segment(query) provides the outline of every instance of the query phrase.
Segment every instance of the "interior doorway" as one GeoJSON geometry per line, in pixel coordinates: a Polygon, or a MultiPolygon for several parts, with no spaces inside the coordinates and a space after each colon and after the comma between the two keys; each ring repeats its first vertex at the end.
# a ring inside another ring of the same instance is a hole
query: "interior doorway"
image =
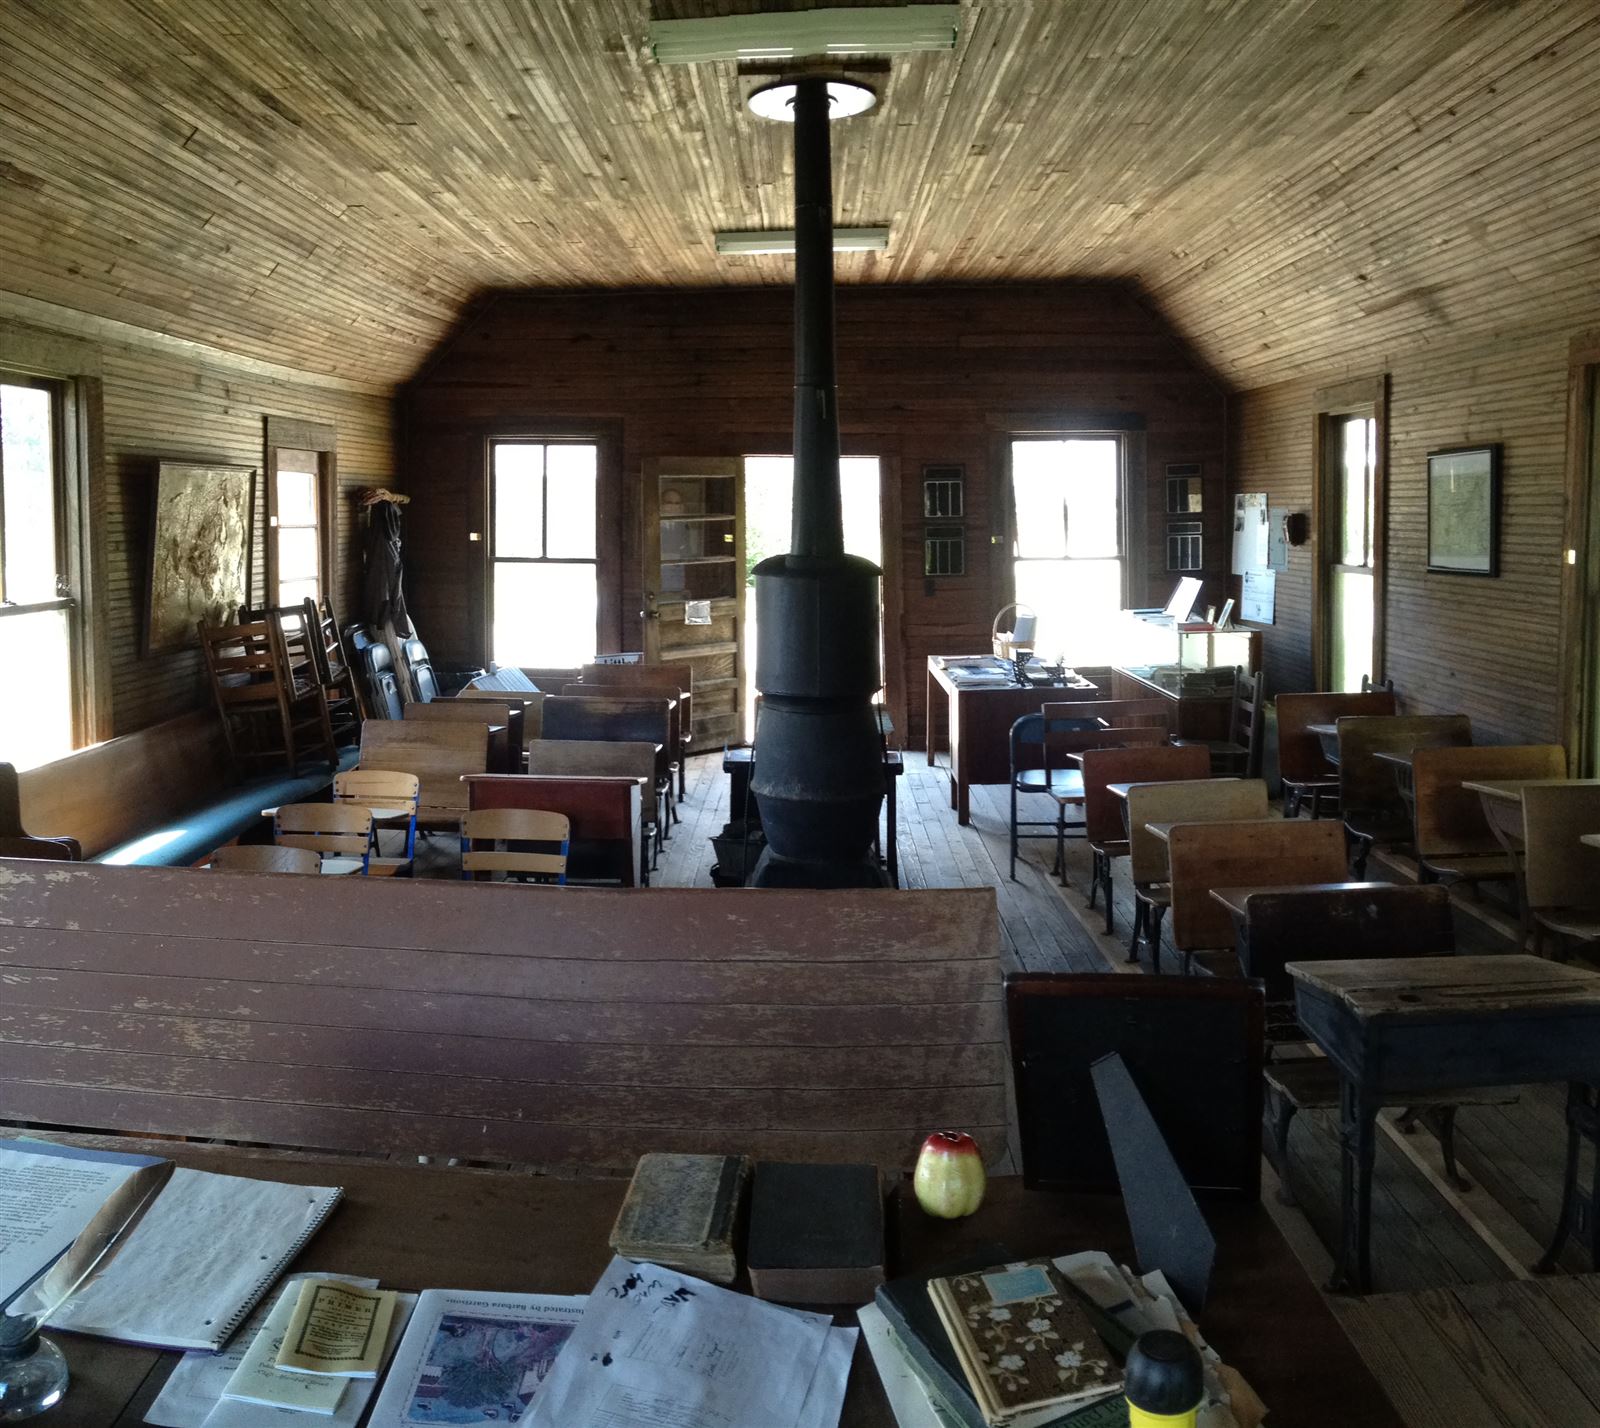
{"type": "MultiPolygon", "coordinates": [[[[756,701],[755,690],[757,632],[753,570],[767,556],[788,552],[791,542],[794,463],[792,455],[750,455],[743,458],[745,522],[744,638],[742,656],[745,685],[745,740],[754,739],[756,701]]],[[[877,456],[850,456],[839,459],[845,552],[868,559],[883,568],[881,462],[877,456]]],[[[882,658],[882,594],[880,586],[879,627],[880,665],[882,658]]],[[[882,701],[881,688],[875,698],[882,701]]]]}

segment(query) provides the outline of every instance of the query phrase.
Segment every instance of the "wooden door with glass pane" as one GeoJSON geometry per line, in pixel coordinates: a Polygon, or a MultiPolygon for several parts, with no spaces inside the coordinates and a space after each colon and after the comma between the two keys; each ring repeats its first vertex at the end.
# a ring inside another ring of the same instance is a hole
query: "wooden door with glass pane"
{"type": "Polygon", "coordinates": [[[646,462],[643,483],[644,644],[646,661],[693,671],[693,750],[705,750],[743,742],[744,592],[746,583],[743,496],[738,460],[662,457],[646,462]]]}

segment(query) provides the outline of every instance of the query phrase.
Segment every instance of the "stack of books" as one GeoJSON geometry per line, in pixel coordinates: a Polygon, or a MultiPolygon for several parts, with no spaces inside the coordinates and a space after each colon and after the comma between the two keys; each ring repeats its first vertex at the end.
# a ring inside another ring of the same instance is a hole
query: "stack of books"
{"type": "Polygon", "coordinates": [[[1135,1276],[1103,1254],[1091,1252],[1048,1260],[996,1263],[992,1254],[953,1265],[941,1276],[892,1280],[879,1288],[873,1305],[860,1311],[860,1324],[901,1428],[1125,1428],[1129,1421],[1120,1363],[1139,1334],[1155,1328],[1178,1329],[1194,1339],[1207,1365],[1208,1401],[1204,1421],[1219,1428],[1257,1428],[1266,1410],[1240,1377],[1225,1367],[1205,1344],[1161,1274],[1135,1276]]]}

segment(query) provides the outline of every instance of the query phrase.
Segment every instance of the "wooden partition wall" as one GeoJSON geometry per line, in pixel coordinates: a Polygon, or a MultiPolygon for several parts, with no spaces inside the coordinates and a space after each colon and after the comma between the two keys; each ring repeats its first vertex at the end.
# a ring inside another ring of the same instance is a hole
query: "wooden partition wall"
{"type": "MultiPolygon", "coordinates": [[[[1001,529],[1006,433],[1109,427],[1142,434],[1147,482],[1125,512],[1136,603],[1164,604],[1174,578],[1165,571],[1164,467],[1198,461],[1207,486],[1207,569],[1218,585],[1226,560],[1223,390],[1134,289],[1115,283],[982,288],[847,286],[837,292],[839,395],[845,454],[877,455],[884,463],[886,657],[891,707],[904,730],[921,728],[925,656],[984,648],[1005,587],[1006,551],[990,541],[1001,529]],[[924,579],[922,468],[931,463],[965,467],[967,574],[924,579]]],[[[640,476],[647,458],[662,455],[735,456],[789,452],[792,423],[792,296],[789,289],[506,295],[491,300],[401,393],[412,607],[436,660],[473,665],[485,659],[484,542],[469,539],[486,521],[486,442],[491,435],[598,435],[621,506],[622,540],[618,638],[623,648],[640,647],[640,476]]]]}

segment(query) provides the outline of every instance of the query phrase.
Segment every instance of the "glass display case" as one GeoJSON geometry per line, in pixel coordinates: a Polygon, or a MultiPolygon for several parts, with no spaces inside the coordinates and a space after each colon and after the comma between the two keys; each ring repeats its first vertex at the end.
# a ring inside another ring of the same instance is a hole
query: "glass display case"
{"type": "Polygon", "coordinates": [[[1241,666],[1253,674],[1260,660],[1260,632],[1256,630],[1185,630],[1169,620],[1139,616],[1128,613],[1123,646],[1125,658],[1117,667],[1167,693],[1183,697],[1206,697],[1232,694],[1235,668],[1241,666]]]}

